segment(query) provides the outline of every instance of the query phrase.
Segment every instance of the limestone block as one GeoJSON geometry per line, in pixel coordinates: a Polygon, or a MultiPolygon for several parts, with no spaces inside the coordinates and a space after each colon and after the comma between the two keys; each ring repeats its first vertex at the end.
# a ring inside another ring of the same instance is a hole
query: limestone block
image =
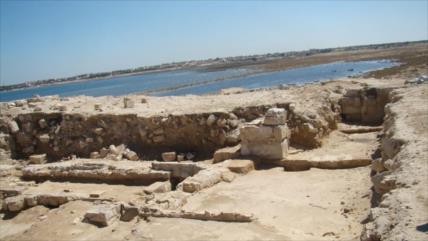
{"type": "Polygon", "coordinates": [[[183,191],[193,193],[208,187],[210,187],[221,181],[222,181],[222,172],[218,170],[212,169],[206,169],[199,172],[195,175],[191,177],[185,179],[182,183],[183,191]]]}
{"type": "Polygon", "coordinates": [[[68,195],[58,193],[56,194],[44,194],[37,196],[37,202],[40,206],[41,205],[52,207],[57,207],[69,201],[69,199],[68,195]]]}
{"type": "Polygon", "coordinates": [[[120,207],[120,220],[123,221],[127,222],[132,221],[135,217],[139,215],[139,211],[138,207],[125,204],[122,204],[120,207]]]}
{"type": "Polygon", "coordinates": [[[119,213],[118,207],[115,205],[100,205],[92,208],[87,211],[84,216],[85,220],[91,223],[102,226],[108,226],[110,222],[111,223],[112,219],[117,218],[119,213]]]}
{"type": "Polygon", "coordinates": [[[250,156],[252,155],[271,160],[278,160],[283,159],[287,156],[288,146],[288,140],[284,140],[283,142],[279,143],[264,144],[262,143],[241,143],[241,155],[244,156],[250,156]]]}
{"type": "Polygon", "coordinates": [[[209,126],[213,125],[216,121],[217,119],[215,115],[211,114],[208,118],[207,117],[206,124],[209,126]]]}
{"type": "Polygon", "coordinates": [[[46,154],[38,154],[34,155],[31,155],[29,158],[29,163],[34,164],[42,164],[46,162],[46,154]]]}
{"type": "Polygon", "coordinates": [[[143,189],[145,193],[149,194],[154,193],[161,193],[168,192],[172,190],[171,183],[170,181],[166,181],[164,182],[156,182],[147,187],[146,187],[143,189]]]}
{"type": "Polygon", "coordinates": [[[41,134],[43,135],[39,135],[38,138],[40,142],[45,144],[48,143],[49,143],[50,138],[48,134],[41,134]]]}
{"type": "Polygon", "coordinates": [[[126,97],[123,99],[124,103],[124,108],[133,108],[135,104],[133,100],[129,98],[126,97]]]}
{"type": "Polygon", "coordinates": [[[25,196],[24,199],[25,205],[28,207],[33,207],[37,205],[37,196],[32,196],[28,195],[30,196],[25,196]]]}
{"type": "Polygon", "coordinates": [[[176,159],[176,152],[164,152],[163,154],[162,152],[162,157],[163,161],[169,162],[171,161],[175,161],[176,159]]]}
{"type": "Polygon", "coordinates": [[[169,162],[153,162],[152,165],[152,169],[154,170],[158,170],[171,172],[171,176],[175,178],[183,178],[183,179],[194,175],[203,169],[195,163],[189,163],[169,162]]]}
{"type": "Polygon", "coordinates": [[[180,154],[178,155],[177,156],[177,161],[180,162],[184,161],[185,155],[181,154],[180,154]]]}
{"type": "Polygon", "coordinates": [[[254,165],[253,161],[249,160],[228,160],[228,166],[227,166],[230,171],[237,173],[246,174],[251,171],[254,170],[254,165]]]}
{"type": "Polygon", "coordinates": [[[128,160],[137,161],[139,158],[136,152],[129,150],[128,150],[124,152],[124,155],[128,160]]]}
{"type": "Polygon", "coordinates": [[[285,109],[281,108],[271,108],[266,112],[265,117],[263,123],[265,125],[282,125],[286,124],[287,120],[287,112],[285,109]]]}
{"type": "Polygon", "coordinates": [[[11,133],[15,134],[15,133],[19,132],[20,129],[19,128],[18,123],[17,125],[16,121],[9,121],[8,124],[9,128],[11,133]]]}
{"type": "Polygon", "coordinates": [[[260,126],[249,124],[240,128],[240,138],[242,142],[259,143],[280,143],[289,136],[289,130],[286,125],[272,126],[260,126]]]}
{"type": "Polygon", "coordinates": [[[240,150],[241,146],[239,145],[235,145],[237,146],[221,148],[215,152],[213,157],[214,161],[214,163],[216,163],[229,159],[231,159],[239,157],[240,153],[240,150]]]}
{"type": "Polygon", "coordinates": [[[43,129],[47,127],[48,125],[45,119],[41,119],[38,121],[39,127],[43,129]]]}
{"type": "Polygon", "coordinates": [[[96,159],[101,157],[100,156],[99,152],[91,152],[90,154],[90,158],[92,159],[96,159]]]}
{"type": "Polygon", "coordinates": [[[22,196],[15,196],[13,197],[9,197],[4,200],[4,205],[8,211],[13,212],[17,212],[21,210],[25,207],[24,197],[22,196]]]}

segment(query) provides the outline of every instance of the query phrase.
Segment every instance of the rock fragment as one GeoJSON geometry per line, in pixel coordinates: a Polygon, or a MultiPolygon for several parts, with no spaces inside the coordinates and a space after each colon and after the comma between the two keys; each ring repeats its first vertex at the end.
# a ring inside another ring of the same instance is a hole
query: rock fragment
{"type": "Polygon", "coordinates": [[[8,124],[10,131],[10,132],[14,134],[19,132],[20,129],[19,128],[18,123],[17,125],[16,121],[9,121],[8,124]]]}
{"type": "Polygon", "coordinates": [[[161,193],[168,192],[172,190],[171,187],[171,183],[170,181],[167,181],[163,182],[156,182],[144,188],[144,193],[150,194],[153,193],[161,193]]]}
{"type": "Polygon", "coordinates": [[[42,164],[46,162],[46,156],[47,158],[46,154],[34,154],[36,155],[31,155],[29,158],[29,163],[32,164],[42,164]]]}
{"type": "Polygon", "coordinates": [[[139,211],[138,207],[126,204],[121,204],[120,209],[120,220],[126,222],[132,221],[135,217],[139,215],[139,211]]]}
{"type": "Polygon", "coordinates": [[[266,112],[265,117],[263,123],[265,125],[274,126],[278,125],[282,125],[286,124],[287,118],[287,113],[285,109],[281,108],[271,108],[266,112]]]}
{"type": "Polygon", "coordinates": [[[176,152],[164,152],[163,154],[162,152],[162,157],[163,161],[168,162],[175,161],[176,159],[176,152]]]}
{"type": "Polygon", "coordinates": [[[254,170],[254,165],[253,161],[249,160],[228,160],[228,169],[233,172],[242,174],[246,174],[251,171],[254,170]]]}
{"type": "Polygon", "coordinates": [[[214,163],[216,163],[229,159],[231,159],[239,157],[240,153],[240,150],[241,146],[239,145],[237,145],[233,147],[228,147],[222,148],[218,150],[215,152],[213,157],[214,163]]]}
{"type": "Polygon", "coordinates": [[[84,219],[85,220],[90,223],[101,226],[107,226],[111,223],[112,219],[117,218],[119,214],[117,205],[97,205],[88,210],[85,214],[84,219]]]}
{"type": "Polygon", "coordinates": [[[124,104],[124,108],[133,108],[135,104],[133,100],[131,98],[127,97],[126,96],[123,100],[124,104]]]}

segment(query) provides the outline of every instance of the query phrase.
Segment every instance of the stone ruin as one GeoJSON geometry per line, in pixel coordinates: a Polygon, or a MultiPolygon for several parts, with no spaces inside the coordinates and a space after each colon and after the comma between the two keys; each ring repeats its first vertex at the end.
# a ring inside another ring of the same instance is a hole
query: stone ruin
{"type": "Polygon", "coordinates": [[[261,158],[272,160],[280,160],[286,157],[287,155],[289,140],[289,130],[287,126],[287,113],[285,109],[279,108],[270,108],[267,112],[263,120],[259,120],[254,123],[247,124],[240,128],[241,146],[241,155],[246,156],[255,156],[261,158]]]}
{"type": "MultiPolygon", "coordinates": [[[[22,180],[40,182],[48,180],[117,184],[144,186],[141,190],[144,203],[119,203],[114,200],[106,199],[95,191],[89,195],[74,193],[35,194],[24,191],[4,196],[2,210],[10,212],[17,212],[38,205],[59,206],[69,201],[80,200],[89,201],[97,204],[86,212],[83,221],[105,226],[116,219],[129,221],[136,217],[174,217],[194,219],[233,222],[252,222],[255,218],[250,214],[234,213],[186,212],[181,209],[189,196],[222,182],[232,182],[238,175],[245,175],[255,169],[257,161],[264,161],[285,167],[291,162],[296,167],[297,160],[286,160],[290,153],[289,144],[298,144],[308,149],[321,146],[321,137],[327,135],[336,122],[338,113],[335,108],[341,107],[342,120],[376,124],[383,118],[383,112],[374,116],[385,106],[387,91],[358,90],[349,92],[324,112],[315,114],[295,111],[295,104],[289,103],[235,109],[229,112],[193,114],[178,116],[158,117],[143,117],[135,115],[102,115],[84,116],[68,113],[38,113],[23,114],[8,122],[10,147],[8,151],[19,158],[26,158],[29,165],[22,168],[22,180]],[[202,160],[195,157],[202,152],[213,158],[210,162],[196,162],[202,160]],[[151,150],[155,155],[143,156],[151,150]]],[[[337,162],[300,160],[306,168],[314,167],[323,168],[339,168],[337,162]]],[[[349,162],[352,167],[368,165],[372,159],[362,159],[349,162]]],[[[123,108],[132,109],[135,104],[131,98],[123,98],[123,108]]],[[[0,192],[11,192],[2,188],[0,192]]]]}

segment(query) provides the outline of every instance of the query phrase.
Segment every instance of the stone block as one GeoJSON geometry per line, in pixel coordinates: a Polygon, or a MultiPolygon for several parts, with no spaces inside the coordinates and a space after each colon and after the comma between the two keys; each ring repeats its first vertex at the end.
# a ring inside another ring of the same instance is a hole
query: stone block
{"type": "Polygon", "coordinates": [[[129,150],[124,152],[124,156],[129,160],[135,161],[139,160],[139,158],[137,154],[136,153],[136,152],[129,150]]]}
{"type": "Polygon", "coordinates": [[[9,197],[4,200],[4,205],[8,211],[13,212],[17,212],[23,209],[24,209],[25,205],[24,197],[20,195],[20,196],[9,197]]]}
{"type": "Polygon", "coordinates": [[[154,193],[163,193],[168,192],[172,190],[171,183],[170,181],[167,181],[163,182],[156,182],[148,186],[143,189],[145,193],[149,194],[154,193]]]}
{"type": "Polygon", "coordinates": [[[240,153],[240,150],[241,146],[239,145],[235,145],[237,146],[221,148],[215,152],[213,157],[214,161],[214,163],[216,163],[229,159],[231,159],[239,157],[240,153]]]}
{"type": "Polygon", "coordinates": [[[175,161],[176,159],[176,152],[164,152],[163,154],[162,152],[162,157],[163,161],[168,162],[175,161]]]}
{"type": "Polygon", "coordinates": [[[39,154],[35,155],[31,155],[29,158],[29,163],[32,164],[42,164],[46,162],[46,154],[39,154]]]}
{"type": "Polygon", "coordinates": [[[244,125],[240,130],[240,138],[242,142],[259,143],[280,143],[289,136],[289,130],[286,125],[270,126],[260,126],[254,125],[248,124],[250,125],[244,125]]]}
{"type": "Polygon", "coordinates": [[[286,124],[287,120],[287,112],[285,109],[281,108],[271,108],[266,112],[265,117],[263,123],[265,125],[273,126],[278,125],[282,125],[286,124]]]}
{"type": "Polygon", "coordinates": [[[8,124],[10,132],[14,134],[19,132],[20,129],[19,128],[18,123],[17,125],[16,121],[9,121],[8,124]]]}
{"type": "Polygon", "coordinates": [[[124,103],[124,108],[133,108],[135,104],[133,100],[129,98],[126,97],[123,99],[124,103]]]}
{"type": "Polygon", "coordinates": [[[120,208],[120,220],[126,222],[132,221],[135,217],[139,215],[139,211],[138,207],[125,204],[122,204],[120,208]]]}
{"type": "Polygon", "coordinates": [[[33,207],[37,205],[37,196],[28,195],[30,196],[25,196],[24,199],[25,205],[28,207],[33,207]]]}
{"type": "Polygon", "coordinates": [[[118,206],[114,205],[98,205],[100,206],[95,206],[86,212],[84,217],[87,222],[95,224],[101,226],[107,226],[111,223],[112,219],[117,218],[119,213],[118,206]]]}
{"type": "Polygon", "coordinates": [[[249,160],[228,160],[228,169],[233,172],[242,174],[246,174],[251,171],[254,170],[254,165],[253,161],[249,160]]]}
{"type": "Polygon", "coordinates": [[[68,196],[64,194],[43,194],[37,196],[37,202],[40,206],[41,205],[52,207],[58,207],[63,204],[68,202],[69,200],[68,196]]]}
{"type": "Polygon", "coordinates": [[[283,142],[279,143],[264,144],[262,143],[241,143],[241,155],[244,156],[256,156],[270,160],[279,160],[283,159],[287,156],[288,148],[288,140],[284,140],[283,142]]]}
{"type": "Polygon", "coordinates": [[[170,172],[172,177],[174,178],[178,178],[183,179],[194,175],[203,169],[195,163],[189,163],[169,162],[153,162],[152,165],[152,169],[155,170],[165,171],[170,172]]]}
{"type": "Polygon", "coordinates": [[[99,152],[91,152],[90,154],[90,158],[92,159],[96,159],[101,157],[100,156],[99,152]]]}
{"type": "Polygon", "coordinates": [[[222,172],[218,170],[212,169],[204,169],[206,170],[202,170],[195,175],[191,177],[187,178],[181,183],[183,188],[183,191],[192,193],[214,185],[219,182],[222,181],[222,172]]]}
{"type": "Polygon", "coordinates": [[[43,135],[39,135],[38,138],[40,142],[44,144],[49,143],[50,138],[48,134],[41,134],[43,135]]]}

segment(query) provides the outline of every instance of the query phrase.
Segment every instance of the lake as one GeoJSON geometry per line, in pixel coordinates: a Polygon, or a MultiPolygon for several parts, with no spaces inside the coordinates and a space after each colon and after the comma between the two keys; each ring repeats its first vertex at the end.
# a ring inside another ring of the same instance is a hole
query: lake
{"type": "Polygon", "coordinates": [[[336,62],[332,63],[317,65],[274,72],[256,73],[253,69],[239,68],[214,71],[181,70],[164,72],[150,73],[140,75],[117,77],[107,79],[91,80],[87,81],[66,83],[40,87],[4,92],[0,92],[0,101],[8,101],[29,98],[37,94],[41,96],[52,95],[58,95],[63,97],[81,95],[98,96],[111,95],[115,96],[124,95],[132,93],[145,93],[149,95],[163,96],[172,95],[201,94],[212,93],[217,92],[222,89],[234,87],[253,88],[271,87],[286,84],[301,84],[310,83],[318,81],[329,80],[358,75],[371,71],[391,67],[398,64],[387,60],[381,60],[378,61],[336,62]]]}

